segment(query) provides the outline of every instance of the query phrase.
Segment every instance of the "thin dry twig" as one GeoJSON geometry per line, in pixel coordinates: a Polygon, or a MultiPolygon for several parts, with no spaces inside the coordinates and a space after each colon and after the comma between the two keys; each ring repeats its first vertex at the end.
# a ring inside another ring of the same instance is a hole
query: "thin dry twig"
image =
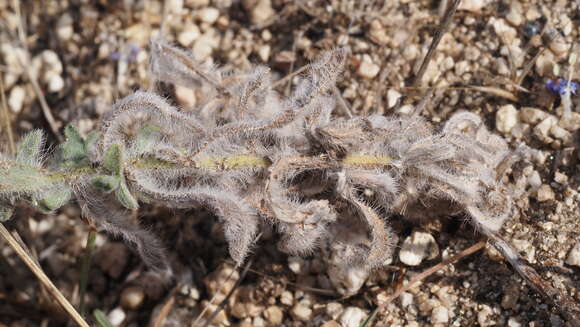
{"type": "MultiPolygon", "coordinates": [[[[216,292],[213,297],[212,297],[208,303],[200,313],[192,324],[192,326],[197,326],[198,323],[209,307],[214,301],[219,293],[220,292],[216,292]]],[[[233,269],[230,273],[226,279],[227,280],[223,283],[227,283],[230,281],[234,274],[236,270],[237,269],[233,269]]]]}
{"type": "Polygon", "coordinates": [[[546,49],[545,47],[540,50],[537,53],[530,61],[526,63],[519,76],[515,79],[514,84],[519,86],[519,84],[520,86],[527,75],[532,69],[534,67],[535,63],[539,57],[543,54],[546,49]]]}
{"type": "Polygon", "coordinates": [[[461,1],[462,0],[454,0],[450,7],[449,7],[441,21],[435,33],[432,41],[430,45],[427,53],[422,62],[417,74],[413,77],[411,85],[416,85],[420,82],[426,70],[428,65],[432,58],[437,47],[450,25],[452,19],[461,1]]]}
{"type": "Polygon", "coordinates": [[[17,56],[19,63],[26,74],[40,103],[43,114],[51,130],[56,138],[61,142],[63,141],[63,137],[60,135],[58,126],[49,106],[36,78],[29,67],[31,67],[30,54],[26,42],[26,37],[21,14],[19,1],[15,0],[14,2],[14,8],[16,12],[16,16],[18,17],[18,34],[20,43],[24,51],[24,63],[21,57],[17,56]]]}
{"type": "Polygon", "coordinates": [[[150,325],[153,327],[161,327],[165,321],[166,317],[168,316],[172,309],[175,303],[175,296],[176,290],[178,290],[181,286],[179,283],[172,291],[169,296],[165,303],[163,305],[157,316],[153,319],[153,323],[150,325]]]}
{"type": "Polygon", "coordinates": [[[404,292],[414,287],[419,284],[423,280],[444,267],[449,264],[454,263],[460,260],[465,257],[470,255],[480,250],[485,247],[486,241],[481,241],[451,257],[444,260],[438,264],[428,269],[411,279],[408,284],[405,285],[397,290],[383,302],[379,305],[379,309],[385,308],[387,304],[391,302],[401,295],[404,292]]]}
{"type": "MultiPolygon", "coordinates": [[[[288,281],[284,284],[289,285],[301,290],[315,293],[326,296],[335,297],[339,297],[339,294],[331,290],[311,287],[302,285],[294,282],[290,282],[288,281]]],[[[249,269],[249,273],[250,272],[264,278],[269,279],[275,281],[277,281],[276,277],[272,276],[269,275],[254,269],[249,269]]]]}
{"type": "Polygon", "coordinates": [[[230,298],[233,294],[236,289],[240,286],[253,262],[253,260],[249,259],[247,263],[235,284],[225,297],[220,303],[216,309],[205,322],[203,326],[204,327],[206,327],[210,325],[215,318],[223,309],[228,302],[230,298]]]}
{"type": "Polygon", "coordinates": [[[340,91],[337,86],[334,86],[333,91],[334,94],[338,101],[338,102],[343,109],[344,112],[349,119],[353,117],[352,111],[351,110],[349,106],[342,96],[341,92],[340,91]]]}
{"type": "Polygon", "coordinates": [[[532,267],[528,261],[518,255],[512,247],[500,235],[488,235],[492,245],[503,255],[517,272],[521,276],[525,279],[527,283],[541,295],[545,301],[553,304],[570,324],[575,327],[580,327],[580,307],[573,299],[559,290],[543,279],[539,273],[532,267]]]}
{"type": "Polygon", "coordinates": [[[481,92],[490,94],[516,102],[518,101],[518,98],[512,93],[504,89],[499,88],[495,87],[477,86],[470,86],[471,89],[481,92]]]}
{"type": "Polygon", "coordinates": [[[74,322],[79,326],[85,327],[89,327],[89,326],[64,296],[46,275],[19,243],[10,233],[2,223],[0,223],[0,235],[7,241],[10,246],[24,262],[32,272],[46,288],[50,294],[69,315],[74,322]]]}
{"type": "Polygon", "coordinates": [[[12,129],[10,122],[10,116],[6,100],[5,91],[3,81],[3,76],[0,72],[0,95],[2,103],[2,107],[4,112],[4,116],[5,126],[6,132],[9,140],[9,144],[11,153],[15,153],[16,152],[16,148],[13,134],[12,129]]]}
{"type": "Polygon", "coordinates": [[[272,84],[272,88],[275,88],[285,83],[295,76],[298,75],[303,72],[310,67],[307,65],[305,65],[293,72],[289,73],[284,77],[276,81],[272,84]]]}

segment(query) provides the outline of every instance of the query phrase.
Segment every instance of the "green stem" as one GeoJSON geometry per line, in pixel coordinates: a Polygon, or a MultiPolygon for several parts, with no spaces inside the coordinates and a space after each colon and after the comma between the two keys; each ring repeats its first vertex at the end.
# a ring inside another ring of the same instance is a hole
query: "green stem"
{"type": "Polygon", "coordinates": [[[81,270],[80,282],[79,291],[80,295],[79,310],[81,315],[84,316],[86,308],[85,307],[85,297],[88,284],[88,280],[92,258],[93,252],[95,245],[95,241],[97,233],[95,229],[91,228],[88,235],[86,244],[85,249],[85,256],[84,254],[81,270]]]}

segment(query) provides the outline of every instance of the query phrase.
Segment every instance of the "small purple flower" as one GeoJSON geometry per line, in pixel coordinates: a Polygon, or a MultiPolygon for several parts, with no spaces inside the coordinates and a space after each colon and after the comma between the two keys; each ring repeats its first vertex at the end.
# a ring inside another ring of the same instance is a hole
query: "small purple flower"
{"type": "Polygon", "coordinates": [[[571,95],[572,94],[576,94],[577,91],[580,86],[579,84],[575,82],[569,81],[563,78],[559,78],[556,80],[548,80],[546,83],[546,89],[552,93],[556,95],[564,95],[569,87],[571,95]]]}
{"type": "Polygon", "coordinates": [[[112,52],[109,57],[111,60],[116,61],[120,59],[121,57],[121,53],[117,51],[113,52],[112,52]]]}
{"type": "Polygon", "coordinates": [[[111,53],[109,57],[111,60],[116,61],[122,60],[129,63],[136,62],[137,58],[138,55],[141,50],[141,49],[138,45],[132,44],[128,44],[130,45],[126,45],[122,51],[116,51],[111,53]]]}
{"type": "Polygon", "coordinates": [[[127,47],[129,47],[129,52],[127,56],[127,61],[131,62],[135,62],[140,51],[141,50],[140,47],[134,44],[131,44],[127,47]]]}

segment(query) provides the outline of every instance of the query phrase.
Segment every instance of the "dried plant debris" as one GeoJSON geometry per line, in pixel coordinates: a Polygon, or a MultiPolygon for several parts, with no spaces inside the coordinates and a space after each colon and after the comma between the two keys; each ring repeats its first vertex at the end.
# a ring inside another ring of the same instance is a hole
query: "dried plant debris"
{"type": "MultiPolygon", "coordinates": [[[[289,97],[284,97],[272,89],[272,79],[266,67],[256,67],[249,71],[237,72],[201,65],[193,56],[162,41],[151,42],[151,72],[157,81],[203,90],[195,111],[182,112],[156,93],[139,91],[117,102],[102,124],[101,131],[83,138],[72,125],[65,129],[66,141],[50,157],[43,149],[43,133],[35,130],[22,138],[15,156],[1,155],[0,160],[0,206],[4,219],[16,202],[24,200],[45,213],[55,211],[74,196],[81,206],[83,214],[95,221],[101,228],[126,240],[150,268],[169,278],[172,270],[162,245],[151,231],[140,228],[130,216],[131,210],[139,209],[139,201],[156,203],[173,208],[208,208],[220,219],[232,259],[241,264],[248,257],[262,225],[274,225],[279,235],[279,249],[291,255],[309,255],[330,239],[339,243],[332,247],[333,284],[346,295],[356,293],[361,286],[345,287],[341,273],[350,269],[366,271],[382,267],[390,260],[398,238],[389,226],[394,217],[413,220],[431,219],[443,215],[461,217],[493,242],[524,277],[540,289],[543,282],[537,274],[530,277],[529,267],[497,234],[512,212],[512,193],[505,174],[516,160],[525,160],[531,151],[524,146],[512,151],[503,138],[490,133],[477,115],[466,112],[455,113],[440,130],[416,114],[386,117],[378,115],[341,120],[331,115],[336,105],[334,86],[345,62],[346,50],[332,50],[310,65],[289,97]],[[359,225],[358,234],[337,238],[331,232],[350,225],[359,225]]],[[[571,320],[575,316],[574,304],[563,295],[555,300],[571,320]]]]}

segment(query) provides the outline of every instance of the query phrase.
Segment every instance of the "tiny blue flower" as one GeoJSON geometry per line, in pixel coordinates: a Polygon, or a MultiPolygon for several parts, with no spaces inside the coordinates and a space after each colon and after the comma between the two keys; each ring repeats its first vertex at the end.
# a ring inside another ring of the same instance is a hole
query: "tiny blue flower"
{"type": "Polygon", "coordinates": [[[579,84],[575,82],[569,81],[563,78],[559,78],[556,80],[548,80],[546,83],[546,89],[552,93],[558,95],[564,95],[569,87],[569,89],[571,94],[576,94],[580,86],[579,84]]]}

